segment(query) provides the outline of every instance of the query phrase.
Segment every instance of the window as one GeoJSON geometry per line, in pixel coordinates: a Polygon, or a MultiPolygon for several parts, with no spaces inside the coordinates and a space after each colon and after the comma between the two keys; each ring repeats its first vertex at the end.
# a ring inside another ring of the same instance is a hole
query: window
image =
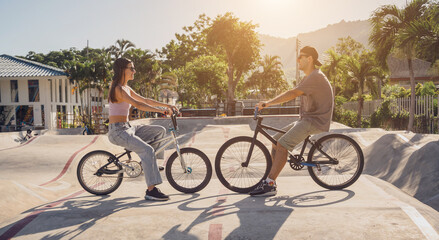
{"type": "Polygon", "coordinates": [[[10,81],[11,89],[11,102],[17,102],[19,101],[18,90],[18,81],[16,80],[12,80],[10,81]]]}
{"type": "Polygon", "coordinates": [[[0,85],[0,103],[1,101],[1,83],[0,85]]]}
{"type": "Polygon", "coordinates": [[[62,103],[62,82],[63,81],[59,80],[59,102],[62,103]]]}
{"type": "Polygon", "coordinates": [[[76,103],[78,103],[78,92],[79,90],[76,86],[75,89],[75,95],[76,103]]]}
{"type": "Polygon", "coordinates": [[[69,96],[68,91],[68,83],[66,78],[65,81],[65,101],[67,104],[69,96]]]}
{"type": "Polygon", "coordinates": [[[37,80],[28,80],[28,88],[29,98],[29,102],[38,102],[40,101],[39,94],[39,81],[37,80]]]}
{"type": "Polygon", "coordinates": [[[42,126],[45,126],[45,118],[44,105],[41,105],[41,110],[42,122],[42,126]]]}

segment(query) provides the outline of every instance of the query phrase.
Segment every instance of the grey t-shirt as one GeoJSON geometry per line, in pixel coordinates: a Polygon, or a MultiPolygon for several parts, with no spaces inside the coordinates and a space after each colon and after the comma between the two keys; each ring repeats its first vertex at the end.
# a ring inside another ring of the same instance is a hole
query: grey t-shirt
{"type": "Polygon", "coordinates": [[[330,127],[330,123],[332,118],[334,102],[333,90],[327,78],[319,69],[315,69],[310,75],[303,79],[299,85],[295,88],[305,93],[301,97],[300,110],[301,108],[300,117],[302,119],[306,119],[313,123],[317,128],[323,131],[328,131],[330,127]]]}

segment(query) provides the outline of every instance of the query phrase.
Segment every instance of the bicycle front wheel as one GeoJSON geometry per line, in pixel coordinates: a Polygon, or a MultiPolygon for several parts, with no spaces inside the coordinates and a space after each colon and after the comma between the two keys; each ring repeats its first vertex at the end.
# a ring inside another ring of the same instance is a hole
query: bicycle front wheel
{"type": "Polygon", "coordinates": [[[359,145],[350,137],[340,134],[332,134],[321,137],[310,150],[307,162],[316,165],[316,167],[312,166],[308,166],[308,170],[311,177],[318,185],[331,190],[336,190],[345,188],[353,184],[358,179],[362,172],[364,164],[364,158],[363,153],[359,145]],[[326,163],[320,164],[321,161],[329,161],[329,158],[325,154],[339,162],[335,164],[326,163]]]}
{"type": "Polygon", "coordinates": [[[201,190],[206,187],[210,180],[212,175],[212,167],[210,161],[206,155],[201,151],[197,149],[193,148],[183,148],[180,150],[180,154],[184,163],[181,160],[177,152],[174,152],[169,158],[166,164],[166,176],[171,186],[177,190],[184,193],[192,193],[197,192],[201,190]]]}
{"type": "Polygon", "coordinates": [[[106,151],[97,150],[99,151],[93,151],[85,155],[80,161],[77,168],[77,177],[79,182],[84,189],[90,193],[97,195],[106,195],[115,191],[120,185],[122,181],[123,177],[123,173],[122,166],[116,162],[116,157],[112,154],[106,151]],[[108,164],[105,168],[101,168],[107,164],[108,164]]]}
{"type": "Polygon", "coordinates": [[[254,146],[249,163],[246,167],[245,165],[253,140],[251,137],[242,136],[240,137],[232,138],[223,144],[216,155],[215,164],[215,170],[219,180],[225,187],[235,192],[242,193],[247,193],[253,190],[259,184],[261,180],[267,177],[271,168],[271,157],[268,150],[260,141],[256,140],[254,146]]]}

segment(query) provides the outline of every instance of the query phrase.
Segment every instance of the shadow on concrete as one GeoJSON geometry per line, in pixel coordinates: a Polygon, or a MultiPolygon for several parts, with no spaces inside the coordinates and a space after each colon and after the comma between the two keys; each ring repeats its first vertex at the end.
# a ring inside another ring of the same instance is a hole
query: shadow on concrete
{"type": "Polygon", "coordinates": [[[252,238],[263,239],[273,239],[279,231],[282,226],[293,212],[294,208],[307,207],[317,207],[339,203],[347,200],[353,197],[355,193],[349,190],[343,190],[335,191],[323,190],[299,195],[293,197],[287,196],[283,196],[268,198],[248,197],[234,203],[228,203],[225,197],[235,196],[240,194],[231,194],[219,195],[189,200],[179,205],[178,208],[183,211],[203,211],[189,226],[182,230],[179,230],[180,225],[173,226],[163,237],[163,239],[199,239],[189,233],[192,228],[201,223],[229,215],[236,215],[239,219],[240,225],[227,235],[220,238],[225,239],[248,239],[252,238]],[[196,202],[205,200],[211,198],[225,199],[223,200],[217,200],[215,204],[205,208],[193,207],[191,205],[197,206],[196,202]]]}
{"type": "Polygon", "coordinates": [[[55,234],[48,234],[40,239],[65,239],[63,238],[73,239],[79,236],[85,231],[95,225],[99,220],[126,209],[153,207],[166,205],[170,205],[195,199],[199,197],[199,194],[173,194],[169,196],[185,195],[189,198],[178,201],[170,201],[161,203],[142,200],[131,202],[138,197],[130,197],[111,199],[107,199],[111,196],[88,196],[72,198],[59,205],[59,200],[27,210],[24,214],[28,214],[25,218],[10,224],[0,229],[0,239],[7,239],[15,237],[25,236],[59,229],[68,228],[79,225],[73,229],[66,230],[55,234]],[[38,217],[38,219],[32,223],[33,220],[38,217]],[[26,230],[21,231],[25,226],[26,230]]]}
{"type": "Polygon", "coordinates": [[[4,227],[0,229],[0,239],[8,239],[14,237],[27,236],[45,232],[56,231],[55,235],[49,233],[40,239],[58,239],[67,238],[72,239],[78,237],[88,229],[92,228],[100,220],[118,212],[128,209],[154,207],[177,204],[179,209],[183,211],[202,211],[192,223],[184,230],[179,230],[180,225],[173,226],[161,238],[166,239],[199,239],[190,232],[193,227],[201,223],[226,216],[237,214],[241,224],[229,234],[225,239],[241,239],[244,235],[261,236],[261,239],[272,239],[284,224],[295,208],[304,207],[316,207],[339,203],[352,198],[355,194],[350,190],[330,191],[326,190],[302,194],[294,197],[284,196],[269,198],[258,198],[248,197],[230,204],[226,201],[226,197],[231,197],[239,194],[225,194],[199,198],[200,194],[174,194],[170,196],[187,196],[187,198],[177,201],[170,201],[161,203],[141,200],[131,202],[138,197],[129,197],[109,199],[110,196],[87,196],[72,198],[60,204],[56,201],[30,209],[23,214],[28,214],[25,218],[4,227]],[[225,200],[217,200],[214,204],[207,207],[197,207],[197,202],[212,198],[223,199],[225,200]],[[69,230],[55,231],[64,228],[69,230]],[[261,229],[261,225],[268,226],[261,229]]]}

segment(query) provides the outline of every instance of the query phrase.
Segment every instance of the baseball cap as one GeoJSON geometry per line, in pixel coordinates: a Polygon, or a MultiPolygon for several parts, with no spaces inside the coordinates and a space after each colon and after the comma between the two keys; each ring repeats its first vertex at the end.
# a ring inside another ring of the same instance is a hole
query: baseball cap
{"type": "Polygon", "coordinates": [[[303,47],[300,51],[301,52],[308,55],[313,57],[314,63],[314,65],[321,66],[322,64],[318,59],[318,53],[314,47],[307,46],[303,47]]]}

